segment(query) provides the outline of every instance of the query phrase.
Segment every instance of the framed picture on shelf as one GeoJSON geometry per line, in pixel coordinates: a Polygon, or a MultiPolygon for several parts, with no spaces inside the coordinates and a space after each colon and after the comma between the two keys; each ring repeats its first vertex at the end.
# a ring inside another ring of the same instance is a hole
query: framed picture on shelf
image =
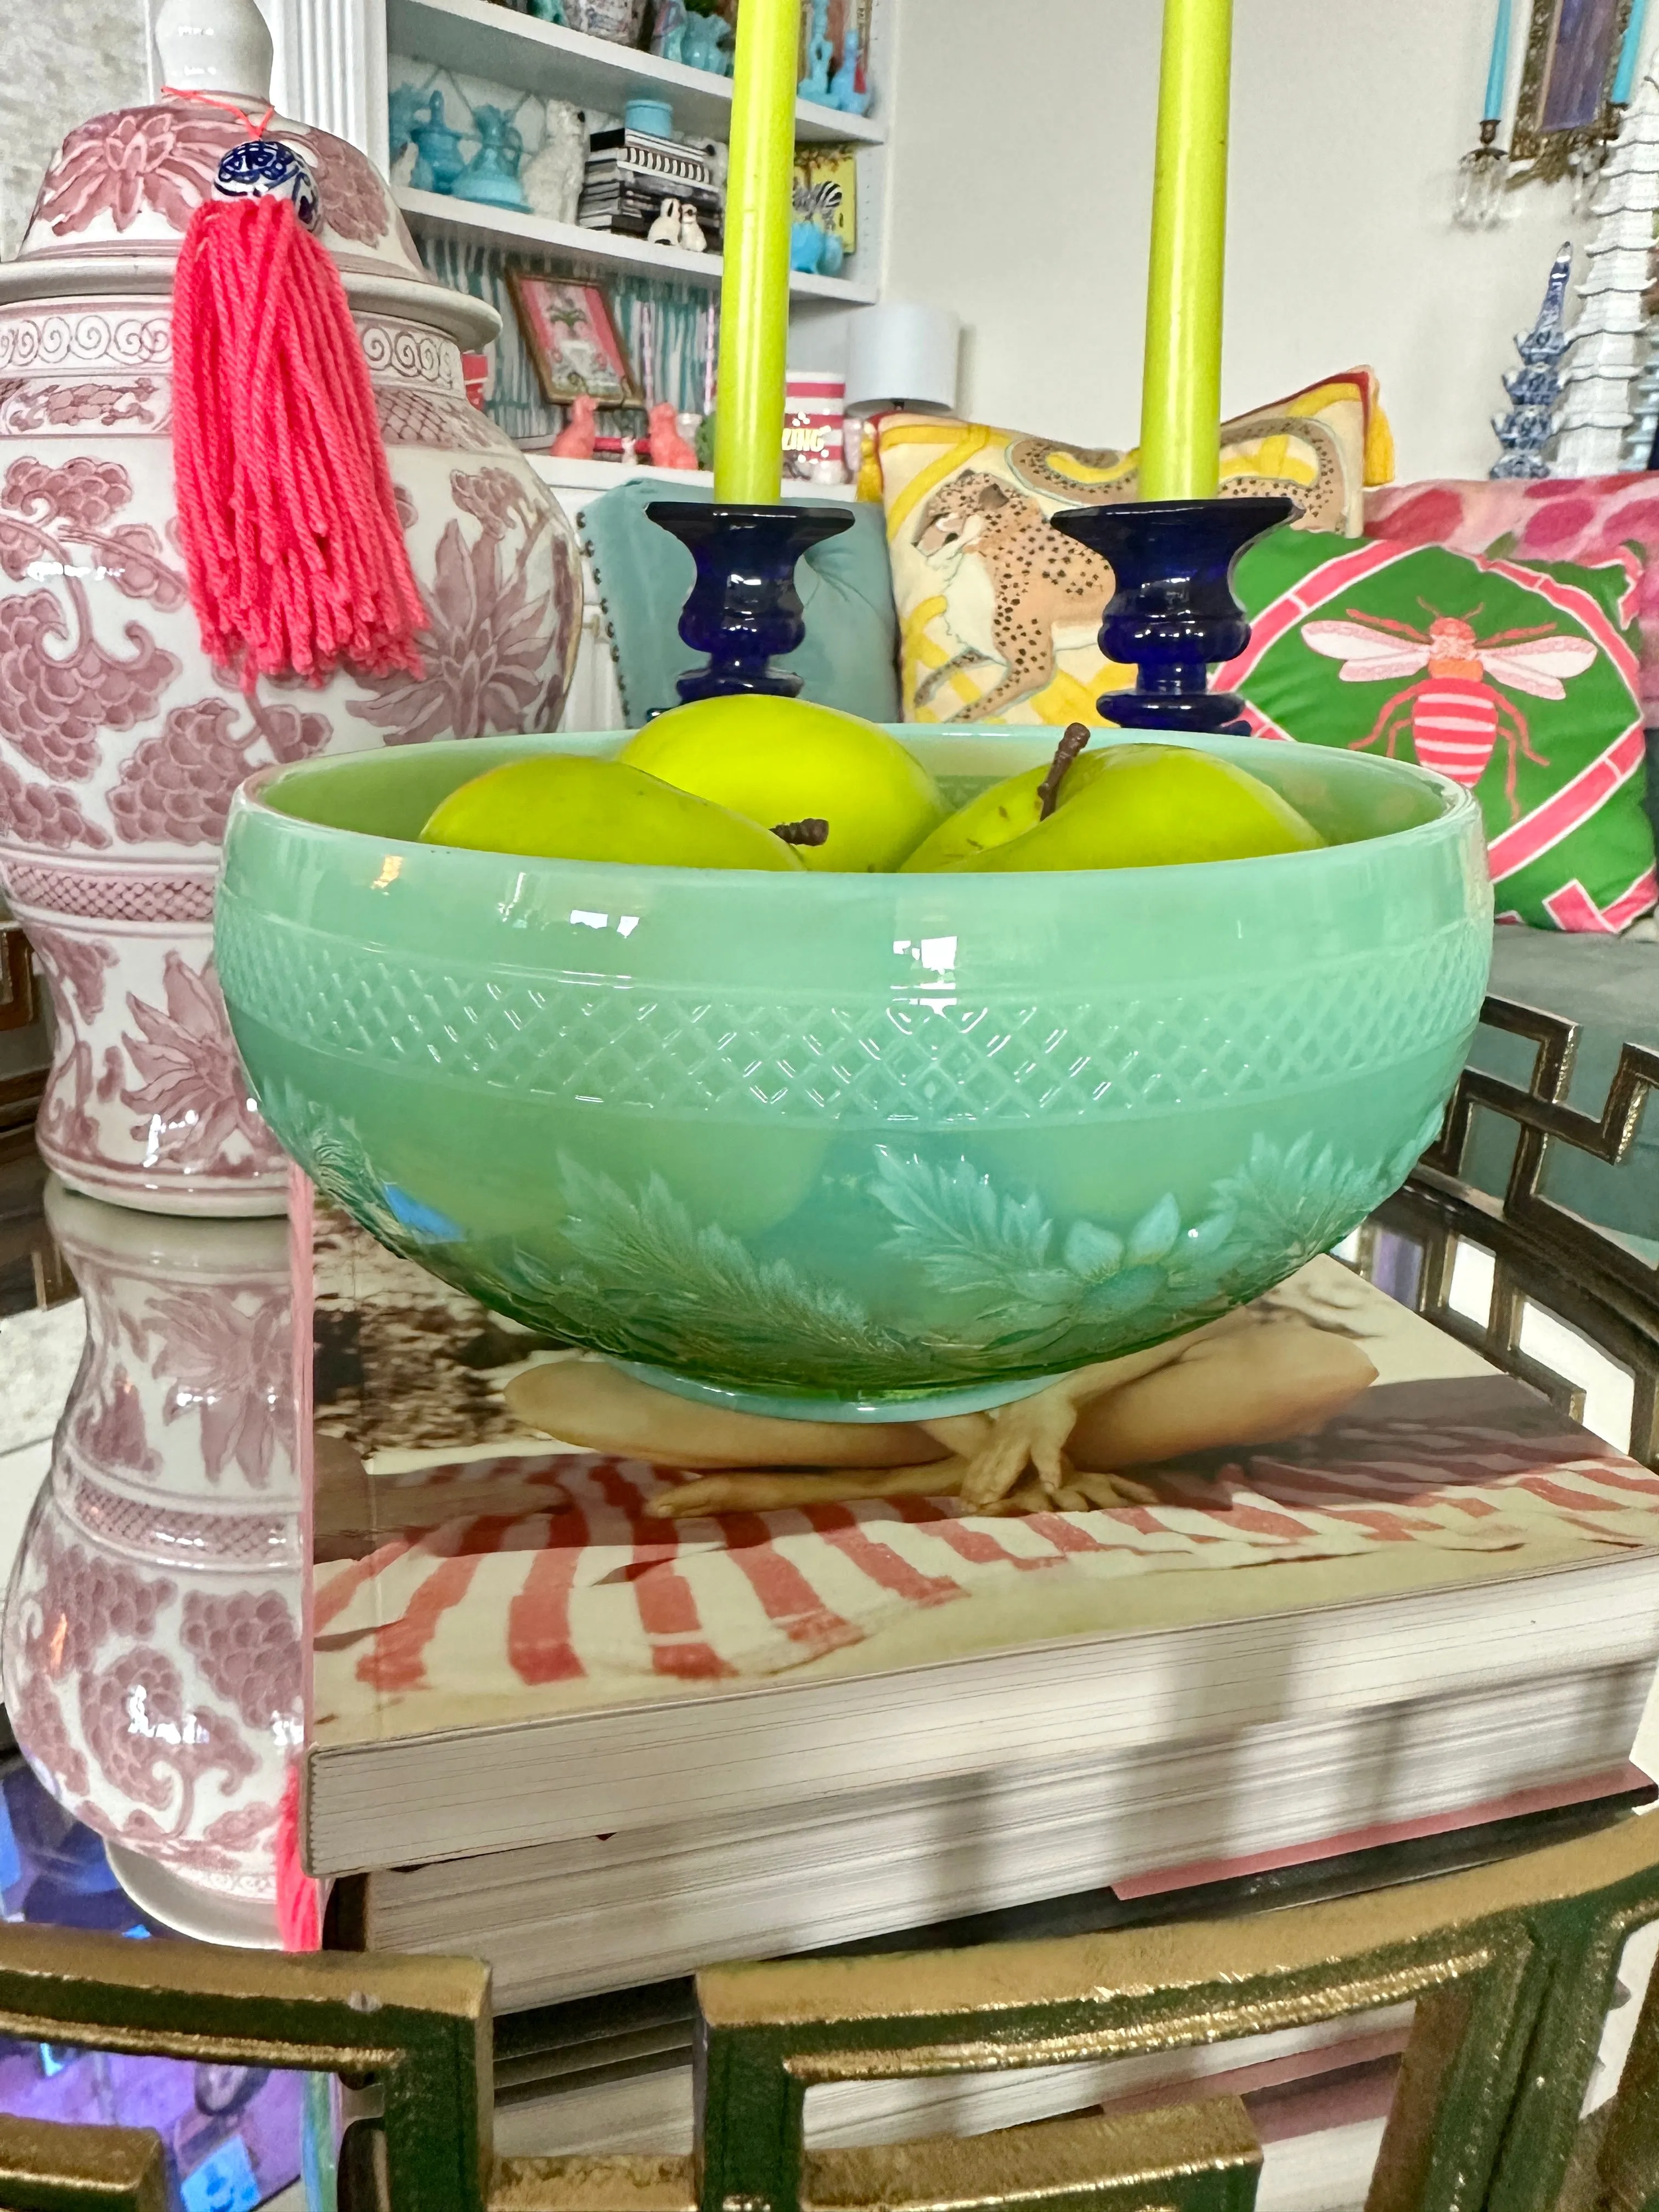
{"type": "Polygon", "coordinates": [[[850,256],[857,248],[857,169],[853,148],[811,145],[798,150],[795,168],[798,204],[803,193],[811,216],[839,237],[845,254],[850,256]]]}
{"type": "Polygon", "coordinates": [[[1522,82],[1512,141],[1515,158],[1534,163],[1539,175],[1547,180],[1566,174],[1574,155],[1613,136],[1619,118],[1611,100],[1621,48],[1635,0],[1531,0],[1522,82]]]}
{"type": "Polygon", "coordinates": [[[635,406],[641,404],[638,385],[604,289],[597,284],[508,268],[507,279],[521,331],[545,399],[561,404],[582,397],[592,398],[602,407],[635,406]]]}

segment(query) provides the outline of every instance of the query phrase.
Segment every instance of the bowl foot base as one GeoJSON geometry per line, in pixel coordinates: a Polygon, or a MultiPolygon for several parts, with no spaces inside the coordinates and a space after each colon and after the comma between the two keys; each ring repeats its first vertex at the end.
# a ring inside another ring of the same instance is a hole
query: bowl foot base
{"type": "Polygon", "coordinates": [[[218,1945],[246,1948],[281,1949],[282,1942],[275,1899],[253,1893],[234,1894],[206,1887],[136,1850],[106,1838],[105,1850],[112,1869],[126,1896],[143,1911],[182,1935],[218,1945]]]}
{"type": "Polygon", "coordinates": [[[734,1411],[776,1419],[855,1424],[889,1424],[928,1420],[983,1411],[1036,1395],[1062,1377],[1057,1374],[1013,1382],[1001,1381],[952,1390],[899,1391],[847,1399],[806,1394],[786,1395],[709,1385],[647,1364],[617,1360],[611,1363],[623,1372],[652,1387],[688,1399],[734,1411]]]}

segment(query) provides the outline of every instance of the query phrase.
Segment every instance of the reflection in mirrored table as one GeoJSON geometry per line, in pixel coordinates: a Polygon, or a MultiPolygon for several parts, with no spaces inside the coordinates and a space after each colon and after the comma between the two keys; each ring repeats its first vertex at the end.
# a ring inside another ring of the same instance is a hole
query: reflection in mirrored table
{"type": "MultiPolygon", "coordinates": [[[[162,1941],[188,1938],[264,1946],[279,1942],[276,1865],[285,1787],[301,1741],[301,1553],[286,1225],[283,1221],[204,1223],[117,1209],[67,1193],[27,1160],[0,1166],[0,1540],[10,1577],[1,1673],[15,1742],[0,1769],[0,1906],[6,1917],[162,1941]]],[[[318,2088],[301,2075],[0,2040],[0,2111],[24,2117],[155,2128],[165,2146],[169,2195],[177,2212],[242,2212],[300,2189],[303,2146],[318,2088]]]]}

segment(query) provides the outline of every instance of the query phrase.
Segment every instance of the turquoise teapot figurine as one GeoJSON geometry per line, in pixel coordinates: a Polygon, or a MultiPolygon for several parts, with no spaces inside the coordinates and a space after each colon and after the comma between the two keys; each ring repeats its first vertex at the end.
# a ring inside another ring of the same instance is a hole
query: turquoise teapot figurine
{"type": "Polygon", "coordinates": [[[480,141],[477,153],[451,186],[453,196],[522,212],[531,211],[518,173],[524,150],[523,137],[503,108],[486,104],[473,108],[473,123],[480,141]]]}
{"type": "Polygon", "coordinates": [[[414,189],[448,195],[467,166],[462,150],[459,135],[446,123],[442,91],[434,88],[427,98],[427,121],[410,125],[409,135],[419,155],[410,181],[414,189]]]}

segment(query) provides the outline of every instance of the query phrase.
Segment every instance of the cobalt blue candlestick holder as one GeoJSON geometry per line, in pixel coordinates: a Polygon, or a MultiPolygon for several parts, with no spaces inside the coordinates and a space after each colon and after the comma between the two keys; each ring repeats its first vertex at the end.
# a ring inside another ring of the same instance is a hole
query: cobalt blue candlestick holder
{"type": "Polygon", "coordinates": [[[1107,658],[1139,669],[1137,687],[1106,694],[1097,703],[1115,726],[1182,736],[1218,732],[1239,722],[1244,703],[1238,696],[1208,689],[1208,668],[1232,659],[1248,645],[1251,628],[1231,586],[1234,565],[1249,544],[1296,514],[1291,500],[1267,497],[1127,503],[1069,510],[1054,514],[1052,525],[1109,562],[1116,584],[1098,636],[1107,658]]]}
{"type": "Polygon", "coordinates": [[[697,574],[680,620],[679,635],[689,647],[708,656],[708,663],[678,678],[677,688],[684,703],[743,693],[793,698],[802,688],[799,676],[771,667],[772,659],[794,652],[805,637],[802,604],[794,581],[801,555],[852,526],[852,511],[825,503],[759,505],[653,502],[647,510],[650,519],[678,538],[692,554],[697,574]]]}

